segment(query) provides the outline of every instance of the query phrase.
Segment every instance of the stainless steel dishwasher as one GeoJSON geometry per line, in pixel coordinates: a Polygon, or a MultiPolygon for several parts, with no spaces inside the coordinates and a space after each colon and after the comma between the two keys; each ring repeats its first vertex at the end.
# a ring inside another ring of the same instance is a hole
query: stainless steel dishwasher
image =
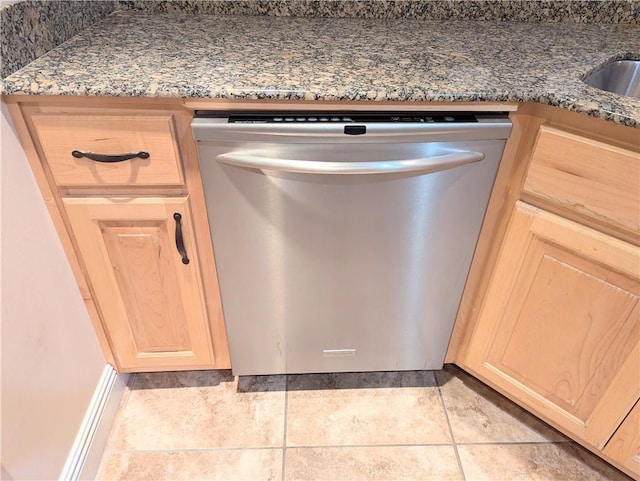
{"type": "Polygon", "coordinates": [[[191,126],[196,139],[230,349],[232,369],[235,375],[290,373],[441,369],[494,179],[511,124],[505,114],[403,112],[399,113],[298,113],[284,112],[221,114],[197,111],[191,126]]]}

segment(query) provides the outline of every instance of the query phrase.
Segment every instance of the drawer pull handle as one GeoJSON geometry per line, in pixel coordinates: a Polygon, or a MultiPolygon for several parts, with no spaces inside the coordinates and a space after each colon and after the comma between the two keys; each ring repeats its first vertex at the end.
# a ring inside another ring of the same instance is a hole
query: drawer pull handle
{"type": "Polygon", "coordinates": [[[175,230],[176,246],[178,251],[182,258],[182,263],[186,265],[189,264],[190,261],[187,255],[182,235],[181,214],[177,212],[173,214],[173,217],[176,222],[176,232],[175,230]]]}
{"type": "Polygon", "coordinates": [[[145,151],[141,151],[133,153],[119,154],[109,155],[111,154],[97,154],[89,152],[84,152],[77,150],[73,150],[71,153],[73,157],[77,158],[81,158],[85,157],[92,160],[99,162],[120,162],[136,158],[147,159],[151,155],[145,151]]]}

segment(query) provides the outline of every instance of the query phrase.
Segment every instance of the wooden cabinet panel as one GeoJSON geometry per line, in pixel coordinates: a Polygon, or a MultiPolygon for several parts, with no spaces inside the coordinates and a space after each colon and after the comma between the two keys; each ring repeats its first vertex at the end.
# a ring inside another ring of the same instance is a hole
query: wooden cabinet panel
{"type": "Polygon", "coordinates": [[[603,223],[611,224],[636,235],[640,233],[640,153],[584,137],[544,125],[540,127],[523,190],[524,192],[554,203],[568,210],[603,223]]]}
{"type": "Polygon", "coordinates": [[[510,225],[464,362],[469,368],[519,399],[543,416],[594,446],[602,447],[640,395],[640,286],[640,248],[519,202],[510,225]]]}
{"type": "Polygon", "coordinates": [[[628,469],[640,479],[640,400],[629,414],[611,439],[606,445],[603,451],[606,455],[615,460],[628,469]]]}
{"type": "Polygon", "coordinates": [[[213,367],[211,340],[203,298],[198,261],[193,240],[193,232],[186,197],[174,198],[67,198],[63,199],[82,258],[87,269],[114,353],[121,369],[125,371],[213,367]],[[174,213],[180,213],[183,238],[189,261],[186,265],[176,247],[176,224],[174,213]]]}
{"type": "Polygon", "coordinates": [[[144,186],[181,185],[183,181],[179,150],[175,137],[175,129],[172,115],[83,115],[38,113],[31,117],[39,142],[56,184],[69,187],[144,186]],[[76,158],[71,153],[75,150],[100,154],[120,154],[144,151],[150,153],[148,158],[139,158],[111,163],[98,162],[87,158],[76,158]]]}

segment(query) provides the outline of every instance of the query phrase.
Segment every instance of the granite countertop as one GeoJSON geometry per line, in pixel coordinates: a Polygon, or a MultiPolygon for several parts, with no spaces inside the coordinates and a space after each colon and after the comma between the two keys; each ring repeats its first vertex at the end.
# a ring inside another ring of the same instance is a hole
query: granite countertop
{"type": "Polygon", "coordinates": [[[640,58],[640,25],[519,22],[437,21],[398,19],[316,18],[143,13],[131,11],[118,11],[2,80],[2,93],[9,94],[303,100],[416,101],[532,101],[562,107],[640,129],[640,101],[588,87],[579,80],[595,67],[613,58],[640,58]]]}

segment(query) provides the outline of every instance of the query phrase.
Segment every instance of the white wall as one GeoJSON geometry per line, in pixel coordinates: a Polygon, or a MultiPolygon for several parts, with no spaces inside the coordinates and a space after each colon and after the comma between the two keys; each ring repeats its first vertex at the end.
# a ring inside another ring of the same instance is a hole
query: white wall
{"type": "Polygon", "coordinates": [[[25,157],[10,123],[6,107],[2,104],[0,172],[0,240],[1,284],[0,288],[1,366],[1,401],[2,479],[35,479],[50,480],[58,478],[103,369],[105,362],[83,302],[58,238],[25,157]]]}

